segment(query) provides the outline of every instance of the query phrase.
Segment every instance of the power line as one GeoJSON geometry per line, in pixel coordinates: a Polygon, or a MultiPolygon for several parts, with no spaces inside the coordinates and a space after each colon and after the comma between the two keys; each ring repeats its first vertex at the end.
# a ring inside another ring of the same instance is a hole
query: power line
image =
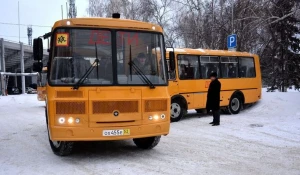
{"type": "MultiPolygon", "coordinates": [[[[51,26],[35,25],[27,24],[20,24],[21,27],[22,26],[27,26],[31,25],[29,26],[42,27],[47,27],[51,28],[51,26]]],[[[20,25],[16,23],[10,23],[0,22],[0,24],[7,25],[20,25]]]]}
{"type": "MultiPolygon", "coordinates": [[[[0,35],[2,37],[7,37],[18,38],[20,36],[12,36],[4,35],[0,35]]],[[[26,38],[28,37],[22,36],[19,38],[26,38]]]]}

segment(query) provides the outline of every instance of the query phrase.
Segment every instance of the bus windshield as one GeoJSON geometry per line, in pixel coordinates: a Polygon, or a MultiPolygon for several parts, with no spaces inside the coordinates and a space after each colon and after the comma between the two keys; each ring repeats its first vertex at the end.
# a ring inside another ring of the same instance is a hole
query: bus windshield
{"type": "Polygon", "coordinates": [[[91,66],[95,66],[91,73],[82,82],[81,86],[88,85],[110,85],[114,84],[127,85],[147,85],[147,83],[142,79],[140,74],[128,64],[132,61],[135,63],[145,76],[155,85],[166,85],[167,83],[164,66],[165,62],[163,43],[163,34],[151,32],[131,31],[121,30],[116,32],[108,29],[79,29],[65,28],[63,29],[58,29],[54,34],[54,53],[51,61],[50,84],[55,85],[73,85],[80,80],[91,66]],[[98,65],[92,63],[95,63],[96,55],[96,48],[99,61],[98,65]]]}

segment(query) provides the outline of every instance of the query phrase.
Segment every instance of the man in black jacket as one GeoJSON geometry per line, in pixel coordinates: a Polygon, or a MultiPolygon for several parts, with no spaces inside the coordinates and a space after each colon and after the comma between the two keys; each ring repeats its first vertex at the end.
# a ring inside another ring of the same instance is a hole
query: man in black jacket
{"type": "Polygon", "coordinates": [[[214,72],[210,74],[211,83],[210,83],[207,95],[207,99],[206,108],[208,114],[211,110],[212,111],[213,117],[213,122],[211,122],[212,126],[215,126],[220,125],[220,111],[219,113],[220,107],[220,96],[221,84],[218,80],[217,77],[217,73],[214,72]]]}

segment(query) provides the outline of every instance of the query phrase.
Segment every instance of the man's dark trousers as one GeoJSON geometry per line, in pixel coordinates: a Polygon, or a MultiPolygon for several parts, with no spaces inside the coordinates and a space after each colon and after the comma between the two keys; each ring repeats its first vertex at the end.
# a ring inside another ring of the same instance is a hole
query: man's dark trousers
{"type": "Polygon", "coordinates": [[[218,110],[212,110],[213,118],[213,123],[216,124],[220,124],[220,111],[218,110]]]}

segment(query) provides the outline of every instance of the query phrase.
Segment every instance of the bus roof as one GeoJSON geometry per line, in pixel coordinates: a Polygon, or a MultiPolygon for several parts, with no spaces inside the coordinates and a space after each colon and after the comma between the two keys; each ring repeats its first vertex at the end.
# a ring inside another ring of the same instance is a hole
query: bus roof
{"type": "Polygon", "coordinates": [[[163,32],[162,28],[158,25],[150,23],[133,20],[114,18],[100,18],[96,17],[98,18],[75,18],[67,19],[56,21],[52,29],[53,30],[58,27],[82,27],[107,28],[124,29],[139,30],[150,31],[154,31],[162,33],[163,32]]]}
{"type": "MultiPolygon", "coordinates": [[[[179,54],[202,55],[206,55],[215,56],[213,55],[222,56],[250,56],[252,57],[256,55],[251,53],[245,52],[232,51],[224,50],[218,50],[202,49],[198,48],[200,49],[183,48],[176,48],[174,49],[175,53],[175,54],[179,54]]],[[[169,58],[169,52],[174,50],[173,49],[173,48],[167,48],[167,58],[169,58]]]]}

